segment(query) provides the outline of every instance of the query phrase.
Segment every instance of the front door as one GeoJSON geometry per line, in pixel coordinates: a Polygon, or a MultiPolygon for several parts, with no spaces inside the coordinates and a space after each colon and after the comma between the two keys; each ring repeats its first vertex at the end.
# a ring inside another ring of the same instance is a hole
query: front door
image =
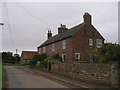
{"type": "Polygon", "coordinates": [[[66,58],[66,54],[62,54],[62,62],[65,62],[66,58]]]}

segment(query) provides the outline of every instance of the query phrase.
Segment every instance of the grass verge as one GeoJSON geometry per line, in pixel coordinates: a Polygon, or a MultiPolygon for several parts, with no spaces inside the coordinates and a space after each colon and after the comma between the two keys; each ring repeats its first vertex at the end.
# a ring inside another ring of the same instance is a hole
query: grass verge
{"type": "Polygon", "coordinates": [[[28,64],[11,64],[11,66],[26,66],[28,64]]]}
{"type": "Polygon", "coordinates": [[[7,80],[8,80],[7,77],[7,73],[5,68],[4,67],[3,65],[2,68],[2,88],[7,88],[8,87],[7,80]]]}
{"type": "Polygon", "coordinates": [[[0,65],[0,89],[2,89],[2,65],[0,65]]]}
{"type": "Polygon", "coordinates": [[[6,66],[27,66],[27,64],[3,64],[6,66]]]}

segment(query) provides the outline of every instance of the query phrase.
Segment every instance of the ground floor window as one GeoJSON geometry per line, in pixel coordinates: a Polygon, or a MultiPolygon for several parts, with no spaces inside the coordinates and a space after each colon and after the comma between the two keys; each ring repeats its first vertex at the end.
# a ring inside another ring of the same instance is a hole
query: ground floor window
{"type": "Polygon", "coordinates": [[[66,54],[62,54],[62,62],[65,62],[66,58],[66,54]]]}
{"type": "Polygon", "coordinates": [[[75,57],[76,61],[80,61],[80,53],[75,53],[75,57]]]}

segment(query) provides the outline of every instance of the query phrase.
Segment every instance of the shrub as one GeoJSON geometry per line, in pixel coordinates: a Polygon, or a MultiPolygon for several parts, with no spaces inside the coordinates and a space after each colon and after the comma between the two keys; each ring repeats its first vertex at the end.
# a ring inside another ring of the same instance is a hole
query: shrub
{"type": "Polygon", "coordinates": [[[30,65],[32,66],[36,66],[36,65],[39,60],[40,63],[44,61],[44,59],[48,58],[47,57],[46,54],[39,54],[35,55],[32,59],[31,61],[30,59],[30,65]]]}
{"type": "Polygon", "coordinates": [[[56,54],[51,57],[54,59],[58,59],[56,60],[62,61],[62,58],[59,54],[59,53],[56,54]]]}
{"type": "Polygon", "coordinates": [[[55,59],[51,58],[53,57],[49,57],[45,59],[44,62],[59,62],[61,60],[55,59]]]}
{"type": "Polygon", "coordinates": [[[116,61],[119,61],[120,59],[120,45],[108,43],[107,44],[103,46],[103,49],[102,47],[99,53],[100,58],[99,61],[102,62],[116,61]]]}

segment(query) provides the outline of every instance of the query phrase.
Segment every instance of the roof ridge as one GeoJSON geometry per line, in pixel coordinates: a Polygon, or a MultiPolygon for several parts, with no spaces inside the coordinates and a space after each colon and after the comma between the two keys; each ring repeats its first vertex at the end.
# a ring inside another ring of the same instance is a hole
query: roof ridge
{"type": "Polygon", "coordinates": [[[62,40],[66,38],[68,38],[72,36],[81,28],[86,24],[84,23],[80,23],[82,24],[79,24],[65,31],[64,32],[64,33],[53,35],[55,36],[51,37],[39,46],[38,48],[42,47],[46,45],[48,45],[55,42],[62,40]]]}

